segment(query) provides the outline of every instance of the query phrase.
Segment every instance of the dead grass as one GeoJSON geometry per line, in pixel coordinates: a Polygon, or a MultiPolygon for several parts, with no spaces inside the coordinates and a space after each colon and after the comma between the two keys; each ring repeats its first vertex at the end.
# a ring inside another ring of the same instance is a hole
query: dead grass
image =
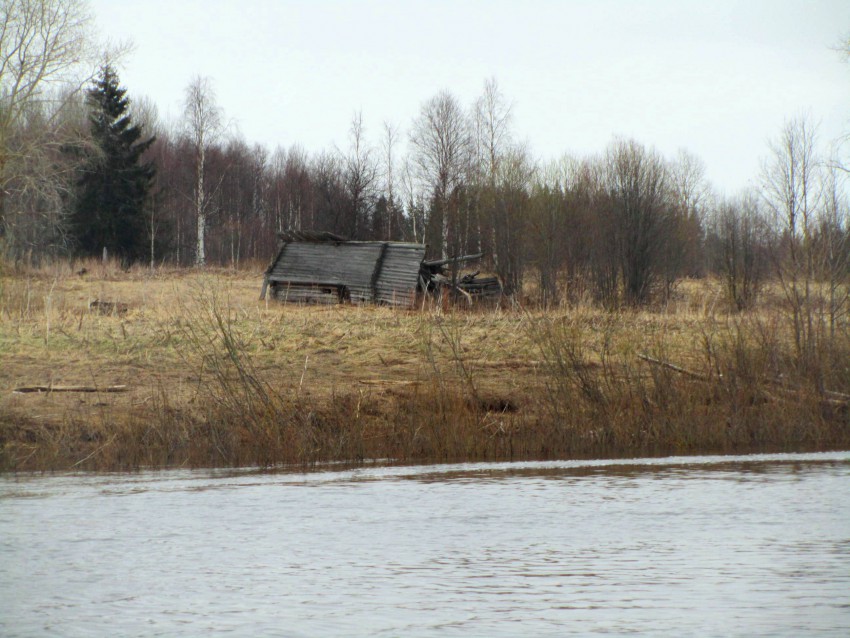
{"type": "Polygon", "coordinates": [[[61,469],[128,469],[153,466],[269,465],[383,458],[403,461],[540,458],[578,456],[843,447],[849,443],[847,404],[835,393],[850,394],[850,341],[845,330],[824,345],[818,379],[796,365],[786,322],[779,308],[768,305],[748,315],[729,315],[715,282],[687,282],[667,309],[615,314],[587,306],[546,311],[498,308],[449,311],[433,306],[411,310],[353,306],[303,307],[258,301],[262,271],[123,269],[90,261],[17,272],[7,266],[0,277],[0,468],[7,471],[61,469]],[[49,383],[69,385],[129,385],[124,394],[12,394],[14,387],[49,383]],[[92,300],[127,303],[127,313],[102,314],[89,308],[92,300]],[[699,379],[638,359],[640,353],[695,371],[699,379]]]}

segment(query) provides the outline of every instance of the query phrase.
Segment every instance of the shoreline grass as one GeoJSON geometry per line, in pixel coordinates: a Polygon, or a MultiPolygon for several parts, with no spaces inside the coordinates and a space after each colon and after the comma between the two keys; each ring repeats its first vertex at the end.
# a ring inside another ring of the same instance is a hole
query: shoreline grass
{"type": "Polygon", "coordinates": [[[688,282],[676,300],[663,309],[611,312],[588,305],[544,310],[533,308],[446,309],[426,303],[413,311],[363,306],[300,307],[258,300],[262,268],[241,271],[129,270],[93,262],[57,265],[38,270],[0,272],[0,471],[132,470],[144,467],[305,466],[328,461],[356,463],[378,458],[399,462],[548,459],[844,449],[850,446],[850,339],[846,326],[817,341],[816,356],[801,360],[778,296],[746,314],[726,310],[716,281],[688,282]],[[126,394],[12,394],[15,386],[47,384],[129,385],[126,394]],[[126,312],[101,313],[88,306],[94,300],[126,303],[126,312]]]}

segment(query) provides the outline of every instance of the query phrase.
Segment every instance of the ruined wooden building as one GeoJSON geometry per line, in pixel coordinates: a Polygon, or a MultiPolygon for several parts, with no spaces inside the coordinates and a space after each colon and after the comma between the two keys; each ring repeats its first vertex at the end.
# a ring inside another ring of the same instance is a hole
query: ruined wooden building
{"type": "Polygon", "coordinates": [[[274,298],[288,302],[330,304],[346,302],[357,304],[372,303],[399,306],[411,306],[419,293],[442,294],[445,290],[471,300],[476,297],[496,298],[502,294],[497,278],[479,278],[477,273],[457,277],[457,265],[481,255],[434,261],[425,261],[426,246],[422,244],[384,241],[351,241],[332,233],[315,231],[287,231],[280,234],[281,244],[277,254],[265,273],[261,298],[268,293],[274,298]],[[446,274],[446,268],[454,266],[455,279],[446,274]]]}

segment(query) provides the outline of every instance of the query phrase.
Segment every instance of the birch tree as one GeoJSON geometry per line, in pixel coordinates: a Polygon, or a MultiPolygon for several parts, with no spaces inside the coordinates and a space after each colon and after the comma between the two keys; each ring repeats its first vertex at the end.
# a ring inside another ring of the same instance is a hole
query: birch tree
{"type": "Polygon", "coordinates": [[[379,229],[386,240],[400,237],[401,226],[400,212],[396,194],[395,181],[395,149],[398,142],[399,134],[398,128],[390,123],[384,121],[381,145],[384,179],[384,188],[387,202],[386,219],[382,220],[384,228],[379,229]]]}
{"type": "Polygon", "coordinates": [[[454,228],[453,219],[458,211],[453,206],[452,197],[465,182],[470,157],[471,141],[467,119],[457,99],[447,91],[443,91],[422,104],[419,116],[415,119],[410,135],[413,162],[418,176],[431,192],[431,211],[427,221],[426,242],[442,257],[447,257],[454,228]]]}
{"type": "Polygon", "coordinates": [[[209,200],[205,183],[205,170],[206,154],[209,146],[217,140],[223,128],[221,109],[217,106],[215,90],[209,77],[195,76],[186,88],[184,106],[184,120],[187,134],[194,148],[196,167],[196,177],[193,197],[197,231],[195,265],[202,268],[206,263],[205,239],[207,224],[209,200]]]}
{"type": "Polygon", "coordinates": [[[521,246],[525,217],[516,204],[522,199],[521,195],[527,184],[517,183],[517,177],[522,174],[530,175],[530,159],[527,150],[513,144],[511,128],[512,118],[511,107],[500,90],[495,79],[491,78],[485,82],[483,94],[476,101],[473,108],[478,186],[478,236],[486,235],[478,248],[488,246],[492,253],[493,264],[502,281],[506,294],[515,294],[521,286],[522,274],[519,270],[522,263],[521,246]]]}

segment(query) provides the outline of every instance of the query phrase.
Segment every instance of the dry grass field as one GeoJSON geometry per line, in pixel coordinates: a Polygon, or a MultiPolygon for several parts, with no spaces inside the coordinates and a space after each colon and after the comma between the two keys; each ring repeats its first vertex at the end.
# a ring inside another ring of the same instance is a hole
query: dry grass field
{"type": "Polygon", "coordinates": [[[258,300],[263,270],[122,270],[115,265],[92,262],[56,265],[40,270],[0,270],[0,469],[7,471],[78,469],[126,470],[140,467],[307,464],[325,461],[393,460],[398,462],[836,448],[849,443],[850,347],[846,329],[821,340],[816,367],[800,364],[779,297],[767,295],[762,309],[746,315],[729,313],[717,282],[690,282],[681,286],[678,298],[664,309],[612,313],[587,305],[566,309],[444,307],[425,300],[414,311],[365,306],[296,306],[258,300]],[[56,391],[20,393],[16,389],[45,386],[56,391]],[[57,391],[71,386],[95,391],[57,391]]]}

